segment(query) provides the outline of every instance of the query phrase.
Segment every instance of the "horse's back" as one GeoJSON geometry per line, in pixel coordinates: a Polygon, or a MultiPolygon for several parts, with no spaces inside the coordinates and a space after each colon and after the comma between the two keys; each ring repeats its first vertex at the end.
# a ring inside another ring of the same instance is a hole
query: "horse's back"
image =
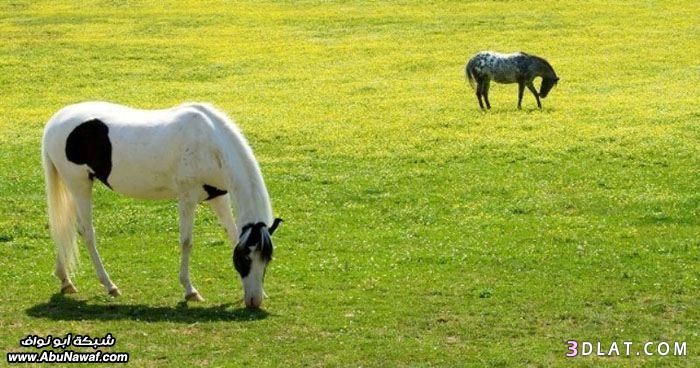
{"type": "Polygon", "coordinates": [[[112,147],[121,145],[125,151],[139,151],[141,147],[148,145],[156,149],[172,137],[177,132],[172,126],[177,120],[177,111],[172,109],[156,110],[143,110],[106,102],[93,101],[75,104],[67,106],[58,111],[49,121],[45,127],[43,143],[45,151],[55,160],[60,161],[63,152],[71,149],[69,143],[84,143],[90,141],[95,142],[107,140],[112,147]]]}
{"type": "Polygon", "coordinates": [[[71,125],[78,124],[91,119],[99,119],[110,125],[117,126],[123,125],[142,126],[149,126],[166,124],[172,121],[173,117],[177,114],[177,108],[150,110],[138,109],[123,105],[99,101],[90,101],[69,105],[58,111],[51,119],[48,123],[46,129],[49,129],[56,125],[71,125]]]}
{"type": "Polygon", "coordinates": [[[513,83],[517,82],[521,69],[520,59],[527,55],[521,52],[507,54],[491,51],[480,51],[468,61],[468,68],[479,77],[484,79],[493,80],[499,83],[513,83]]]}

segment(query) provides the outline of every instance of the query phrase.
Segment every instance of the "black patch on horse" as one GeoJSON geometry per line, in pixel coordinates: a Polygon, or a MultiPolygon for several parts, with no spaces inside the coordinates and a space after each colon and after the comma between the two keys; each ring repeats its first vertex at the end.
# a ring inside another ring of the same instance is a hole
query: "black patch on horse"
{"type": "Polygon", "coordinates": [[[203,186],[204,191],[206,192],[208,196],[205,200],[210,200],[215,198],[219,196],[227,194],[227,190],[222,190],[212,186],[205,184],[203,186]]]}
{"type": "Polygon", "coordinates": [[[260,250],[261,256],[265,262],[269,262],[272,258],[273,250],[271,235],[282,220],[276,218],[270,232],[264,222],[250,223],[242,227],[241,235],[250,231],[244,243],[240,243],[234,248],[233,257],[234,268],[238,271],[243,279],[249,274],[252,261],[249,254],[255,249],[260,250]]]}
{"type": "Polygon", "coordinates": [[[98,119],[93,119],[78,125],[68,136],[65,150],[68,160],[76,164],[81,165],[86,164],[92,171],[89,175],[90,180],[98,179],[106,185],[111,188],[107,180],[112,168],[112,146],[108,135],[109,129],[107,125],[98,119]]]}
{"type": "Polygon", "coordinates": [[[242,278],[245,278],[249,274],[252,260],[251,261],[250,256],[251,250],[247,247],[238,245],[234,248],[233,257],[234,266],[242,278]]]}

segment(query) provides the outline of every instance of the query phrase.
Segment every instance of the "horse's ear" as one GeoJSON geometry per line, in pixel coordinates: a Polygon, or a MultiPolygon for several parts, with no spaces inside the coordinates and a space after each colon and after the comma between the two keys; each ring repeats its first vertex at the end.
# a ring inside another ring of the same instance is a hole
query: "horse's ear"
{"type": "Polygon", "coordinates": [[[265,228],[261,228],[261,239],[260,248],[261,255],[264,260],[269,261],[272,259],[273,247],[269,232],[265,228]]]}
{"type": "Polygon", "coordinates": [[[283,219],[279,218],[275,218],[272,225],[270,226],[269,231],[270,236],[272,236],[278,226],[282,221],[283,223],[283,219]]]}

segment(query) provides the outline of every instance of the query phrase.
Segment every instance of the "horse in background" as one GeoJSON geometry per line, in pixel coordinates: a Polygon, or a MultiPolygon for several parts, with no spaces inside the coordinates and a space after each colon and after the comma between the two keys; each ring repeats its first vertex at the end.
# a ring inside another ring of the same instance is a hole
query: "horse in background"
{"type": "Polygon", "coordinates": [[[57,249],[55,274],[61,282],[61,293],[73,293],[77,291],[70,278],[78,257],[75,230],[76,221],[99,279],[110,295],[117,297],[121,293],[105,270],[97,250],[92,218],[92,187],[95,178],[114,191],[134,198],[149,199],[178,199],[181,258],[179,280],[185,291],[185,301],[204,301],[190,281],[189,265],[195,209],[198,203],[205,201],[212,207],[234,246],[233,263],[242,280],[245,305],[250,308],[259,308],[264,297],[263,284],[265,270],[272,257],[273,247],[271,237],[281,220],[273,219],[270,199],[258,164],[248,143],[237,127],[225,114],[208,104],[187,104],[163,110],[142,110],[104,102],[86,102],[65,107],[56,113],[45,126],[42,144],[42,156],[46,183],[50,230],[57,249]],[[234,223],[229,192],[235,197],[238,224],[234,223]]]}
{"type": "Polygon", "coordinates": [[[483,51],[478,53],[468,61],[465,67],[465,74],[470,84],[475,91],[481,109],[484,109],[484,101],[487,109],[491,108],[488,94],[491,80],[503,84],[518,83],[518,109],[520,109],[525,86],[529,89],[536,98],[538,109],[542,108],[540,98],[544,99],[559,80],[553,68],[548,61],[540,57],[522,52],[505,54],[489,51],[483,51]],[[539,94],[533,84],[533,80],[540,76],[542,79],[539,94]]]}

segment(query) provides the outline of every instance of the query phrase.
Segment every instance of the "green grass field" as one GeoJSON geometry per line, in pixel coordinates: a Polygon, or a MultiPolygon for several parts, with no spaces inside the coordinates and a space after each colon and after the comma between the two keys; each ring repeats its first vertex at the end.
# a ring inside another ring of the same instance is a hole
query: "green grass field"
{"type": "Polygon", "coordinates": [[[353,2],[185,2],[89,1],[13,1],[0,2],[0,317],[0,347],[3,352],[39,350],[20,347],[19,340],[28,335],[112,334],[118,342],[110,351],[131,353],[130,366],[319,366],[407,367],[694,366],[700,365],[700,44],[700,5],[697,1],[593,2],[399,2],[392,4],[353,2]],[[210,101],[231,115],[248,137],[262,167],[276,214],[286,220],[276,235],[275,259],[267,272],[265,311],[249,312],[237,303],[243,292],[231,261],[231,248],[209,207],[198,209],[192,265],[192,280],[207,301],[184,306],[178,277],[179,251],[175,202],[143,202],[122,197],[96,184],[95,211],[98,245],[107,269],[124,296],[109,299],[96,278],[84,247],[75,281],[80,293],[63,298],[53,275],[54,249],[48,234],[40,149],[43,124],[62,106],[85,100],[104,100],[146,108],[170,107],[185,101],[210,101]],[[539,112],[530,93],[517,111],[517,85],[491,85],[492,112],[482,113],[463,75],[463,63],[478,50],[523,51],[547,57],[561,78],[539,112]],[[687,357],[564,357],[570,339],[611,343],[652,341],[687,342],[687,357]]]}

